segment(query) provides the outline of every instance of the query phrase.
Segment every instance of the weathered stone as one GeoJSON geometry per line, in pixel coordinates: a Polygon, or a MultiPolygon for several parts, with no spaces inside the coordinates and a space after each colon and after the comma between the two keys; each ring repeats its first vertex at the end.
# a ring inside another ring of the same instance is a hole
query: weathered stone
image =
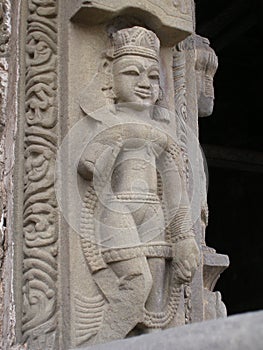
{"type": "MultiPolygon", "coordinates": [[[[6,240],[6,232],[16,232],[9,235],[8,267],[11,271],[4,305],[12,311],[4,318],[5,335],[11,329],[7,349],[11,346],[14,338],[30,350],[57,350],[104,342],[221,316],[225,313],[219,294],[213,294],[214,283],[228,261],[215,262],[221,257],[209,250],[210,255],[204,251],[207,219],[203,209],[206,205],[206,193],[198,141],[198,107],[203,108],[200,91],[205,87],[207,65],[197,63],[202,55],[194,35],[182,40],[194,30],[193,1],[135,1],[132,5],[126,1],[83,1],[29,0],[24,2],[14,2],[19,30],[14,32],[11,64],[20,75],[19,86],[13,73],[9,90],[14,89],[15,111],[11,107],[11,93],[8,110],[11,115],[7,142],[4,146],[10,157],[5,170],[11,185],[8,216],[8,230],[3,232],[2,242],[6,240]],[[15,169],[12,168],[14,142],[12,137],[18,126],[15,156],[15,169]],[[17,45],[20,53],[19,60],[14,59],[17,45]],[[15,248],[15,260],[13,261],[12,241],[15,248]]],[[[8,57],[7,38],[3,37],[4,61],[8,57]]],[[[3,65],[3,76],[7,75],[9,66],[3,65]]]]}
{"type": "Polygon", "coordinates": [[[214,100],[214,96],[213,79],[217,69],[218,65],[218,61],[217,57],[215,53],[211,47],[208,39],[200,36],[199,35],[195,35],[196,64],[195,65],[197,86],[198,102],[198,117],[204,117],[209,116],[213,113],[214,100]]]}
{"type": "Polygon", "coordinates": [[[18,17],[17,1],[2,0],[0,3],[0,348],[4,350],[9,349],[11,345],[15,342],[15,329],[16,325],[15,308],[20,308],[15,303],[15,293],[13,275],[15,263],[14,256],[14,249],[15,231],[13,223],[13,217],[19,213],[14,211],[15,201],[14,197],[15,187],[14,173],[15,157],[14,152],[17,129],[17,91],[18,77],[16,67],[17,55],[17,35],[18,25],[17,21],[18,17]]]}
{"type": "Polygon", "coordinates": [[[118,30],[113,36],[113,44],[108,55],[107,73],[112,75],[107,89],[111,91],[111,107],[87,115],[87,117],[100,122],[100,133],[93,135],[80,159],[78,170],[82,178],[93,181],[87,188],[86,198],[93,196],[93,202],[85,201],[81,224],[81,243],[83,252],[94,281],[98,289],[96,294],[100,306],[92,310],[87,299],[85,307],[84,300],[88,297],[83,290],[79,290],[74,309],[76,336],[86,326],[85,336],[75,338],[77,342],[85,340],[97,343],[125,337],[132,331],[140,333],[167,327],[176,316],[177,309],[180,302],[182,284],[190,282],[199,263],[199,251],[194,238],[189,202],[184,175],[184,167],[180,149],[170,129],[175,131],[174,122],[166,109],[161,109],[156,102],[160,99],[160,73],[159,41],[154,33],[141,27],[118,30]],[[157,246],[169,248],[167,257],[157,246]],[[111,255],[108,265],[104,257],[111,255]],[[96,325],[89,321],[96,316],[96,325]],[[82,315],[86,311],[86,322],[82,315]],[[77,311],[81,303],[83,309],[77,311]],[[158,188],[158,173],[160,178],[158,188]],[[93,214],[88,218],[87,213],[93,214]],[[94,218],[98,220],[97,226],[94,218]]]}
{"type": "MultiPolygon", "coordinates": [[[[201,200],[201,244],[203,252],[203,285],[204,319],[210,319],[227,316],[226,309],[219,292],[212,292],[220,275],[229,265],[229,260],[227,256],[221,254],[217,254],[215,250],[207,246],[205,240],[205,233],[208,222],[208,208],[206,195],[207,191],[207,175],[204,168],[205,165],[202,156],[200,162],[200,178],[201,200]]],[[[198,117],[207,117],[212,114],[214,105],[214,96],[213,79],[218,66],[218,60],[216,55],[211,47],[208,39],[195,34],[194,39],[195,54],[196,58],[195,63],[197,100],[198,106],[198,117]]]]}
{"type": "Polygon", "coordinates": [[[102,0],[88,1],[80,0],[76,0],[71,3],[72,9],[72,20],[90,25],[96,25],[104,23],[108,24],[117,17],[122,17],[121,23],[125,19],[130,23],[135,20],[135,24],[139,25],[141,23],[154,30],[164,45],[170,46],[174,45],[185,38],[188,34],[193,32],[193,10],[192,1],[190,0],[163,1],[161,5],[159,1],[140,1],[134,0],[132,3],[126,0],[113,0],[109,3],[102,0]]]}

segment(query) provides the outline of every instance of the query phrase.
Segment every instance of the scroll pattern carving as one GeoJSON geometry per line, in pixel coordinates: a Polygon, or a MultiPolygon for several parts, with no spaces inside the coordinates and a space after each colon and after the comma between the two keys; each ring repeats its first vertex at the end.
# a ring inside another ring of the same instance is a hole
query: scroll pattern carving
{"type": "MultiPolygon", "coordinates": [[[[193,39],[190,37],[181,42],[174,48],[173,55],[173,73],[175,97],[175,112],[177,116],[177,120],[179,121],[178,130],[178,138],[183,156],[185,177],[188,184],[190,180],[189,161],[187,151],[188,148],[187,143],[188,136],[187,133],[187,123],[188,119],[187,112],[186,82],[186,57],[185,50],[192,48],[193,42],[192,44],[193,39]]],[[[191,322],[192,305],[191,300],[191,287],[188,285],[184,285],[184,297],[185,319],[185,323],[187,324],[191,322]]]]}
{"type": "Polygon", "coordinates": [[[23,341],[27,342],[29,349],[54,349],[56,340],[57,307],[56,302],[57,258],[57,246],[56,205],[54,186],[54,179],[55,155],[57,140],[56,134],[57,112],[57,75],[56,71],[57,61],[57,0],[28,0],[27,38],[26,47],[26,75],[25,104],[26,110],[25,119],[25,161],[23,231],[24,238],[23,249],[24,258],[23,265],[23,312],[22,325],[23,341]]]}
{"type": "Polygon", "coordinates": [[[175,112],[177,116],[177,120],[179,121],[178,130],[178,138],[182,152],[185,165],[186,176],[187,182],[189,179],[188,163],[187,150],[187,132],[186,127],[187,119],[187,115],[186,84],[186,76],[185,78],[186,70],[186,61],[183,43],[179,43],[174,49],[173,54],[173,72],[175,104],[175,112]]]}

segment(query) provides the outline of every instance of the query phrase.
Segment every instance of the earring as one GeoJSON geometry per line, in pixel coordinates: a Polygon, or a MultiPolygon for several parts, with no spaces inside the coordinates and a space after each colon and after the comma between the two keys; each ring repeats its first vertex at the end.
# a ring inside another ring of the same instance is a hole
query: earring
{"type": "Polygon", "coordinates": [[[163,97],[164,95],[162,87],[160,85],[159,90],[159,94],[158,99],[159,101],[163,100],[163,97]]]}

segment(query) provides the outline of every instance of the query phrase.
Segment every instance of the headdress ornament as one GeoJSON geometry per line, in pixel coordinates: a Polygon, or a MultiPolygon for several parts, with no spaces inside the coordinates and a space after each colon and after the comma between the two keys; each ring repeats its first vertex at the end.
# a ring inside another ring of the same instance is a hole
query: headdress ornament
{"type": "Polygon", "coordinates": [[[113,47],[114,51],[113,56],[114,59],[121,57],[125,55],[135,55],[152,58],[159,61],[159,57],[160,43],[158,38],[155,33],[142,27],[135,26],[133,27],[120,30],[113,34],[113,47]]]}
{"type": "Polygon", "coordinates": [[[208,39],[200,36],[199,35],[195,35],[196,60],[195,69],[198,71],[204,71],[208,74],[212,76],[215,74],[218,67],[218,60],[216,55],[214,51],[210,46],[210,43],[208,39]]]}

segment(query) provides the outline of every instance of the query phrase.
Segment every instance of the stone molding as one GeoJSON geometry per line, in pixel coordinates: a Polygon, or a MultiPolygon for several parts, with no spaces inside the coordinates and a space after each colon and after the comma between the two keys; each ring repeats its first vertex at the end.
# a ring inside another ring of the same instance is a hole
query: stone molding
{"type": "Polygon", "coordinates": [[[4,295],[5,291],[4,280],[4,265],[7,247],[6,217],[7,195],[7,189],[5,185],[5,176],[6,170],[5,163],[6,153],[5,149],[6,137],[6,129],[7,117],[6,112],[8,85],[9,69],[8,54],[8,44],[10,39],[11,25],[10,11],[11,5],[9,0],[1,0],[0,3],[0,313],[1,317],[0,324],[0,336],[3,336],[3,325],[4,295]]]}

